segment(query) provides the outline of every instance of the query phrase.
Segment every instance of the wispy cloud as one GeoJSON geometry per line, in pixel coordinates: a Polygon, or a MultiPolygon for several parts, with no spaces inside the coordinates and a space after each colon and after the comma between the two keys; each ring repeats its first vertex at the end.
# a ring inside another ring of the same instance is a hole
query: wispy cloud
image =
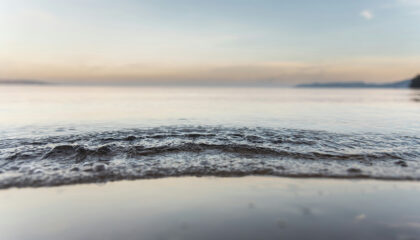
{"type": "Polygon", "coordinates": [[[367,20],[371,20],[374,16],[372,12],[368,10],[364,10],[360,12],[360,15],[367,20]]]}
{"type": "Polygon", "coordinates": [[[414,15],[416,15],[420,14],[420,0],[395,0],[397,1],[397,5],[400,6],[407,8],[411,9],[410,10],[409,12],[414,15]]]}
{"type": "Polygon", "coordinates": [[[398,3],[406,5],[416,6],[420,6],[420,0],[397,0],[398,3]]]}

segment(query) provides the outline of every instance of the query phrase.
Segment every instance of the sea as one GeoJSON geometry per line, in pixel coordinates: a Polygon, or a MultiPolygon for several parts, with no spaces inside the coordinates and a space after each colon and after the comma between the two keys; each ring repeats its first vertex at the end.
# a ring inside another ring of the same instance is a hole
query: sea
{"type": "Polygon", "coordinates": [[[82,183],[100,183],[109,181],[187,176],[213,176],[234,177],[254,175],[308,178],[363,178],[405,180],[420,180],[420,91],[405,89],[326,89],[263,87],[184,87],[124,86],[80,86],[47,85],[43,86],[0,86],[0,188],[53,186],[82,183]]]}

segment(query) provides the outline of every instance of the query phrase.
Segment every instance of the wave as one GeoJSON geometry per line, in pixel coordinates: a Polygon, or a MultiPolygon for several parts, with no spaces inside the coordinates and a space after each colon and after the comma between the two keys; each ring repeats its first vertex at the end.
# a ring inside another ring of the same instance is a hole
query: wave
{"type": "Polygon", "coordinates": [[[316,131],[293,129],[259,128],[239,128],[204,126],[170,126],[155,128],[122,130],[29,138],[15,138],[3,139],[0,144],[0,188],[48,186],[89,182],[101,182],[114,180],[180,176],[230,176],[261,175],[307,177],[375,178],[384,179],[403,179],[420,180],[419,150],[420,138],[416,136],[367,133],[363,134],[340,134],[323,131],[316,131]]]}

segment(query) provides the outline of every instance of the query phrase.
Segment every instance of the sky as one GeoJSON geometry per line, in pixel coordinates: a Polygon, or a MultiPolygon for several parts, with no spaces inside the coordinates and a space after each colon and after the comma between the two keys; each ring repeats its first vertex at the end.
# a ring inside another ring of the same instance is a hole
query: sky
{"type": "Polygon", "coordinates": [[[257,84],[276,83],[285,85],[314,82],[364,81],[369,82],[387,82],[408,79],[420,73],[420,0],[259,0],[94,0],[0,0],[0,79],[33,79],[58,82],[101,83],[219,83],[257,84]]]}

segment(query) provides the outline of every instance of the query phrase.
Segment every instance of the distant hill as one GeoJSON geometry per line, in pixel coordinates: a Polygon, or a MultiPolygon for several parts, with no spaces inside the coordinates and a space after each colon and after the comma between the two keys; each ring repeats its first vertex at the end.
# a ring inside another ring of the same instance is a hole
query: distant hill
{"type": "Polygon", "coordinates": [[[0,80],[0,85],[47,85],[52,83],[42,81],[34,80],[19,79],[15,79],[13,80],[0,80]]]}
{"type": "Polygon", "coordinates": [[[420,75],[418,75],[413,79],[411,81],[410,88],[420,88],[420,75]]]}
{"type": "Polygon", "coordinates": [[[378,84],[373,83],[357,82],[337,82],[323,83],[319,83],[301,84],[296,86],[296,87],[301,88],[409,88],[412,81],[413,80],[406,80],[397,82],[392,83],[378,84]]]}

